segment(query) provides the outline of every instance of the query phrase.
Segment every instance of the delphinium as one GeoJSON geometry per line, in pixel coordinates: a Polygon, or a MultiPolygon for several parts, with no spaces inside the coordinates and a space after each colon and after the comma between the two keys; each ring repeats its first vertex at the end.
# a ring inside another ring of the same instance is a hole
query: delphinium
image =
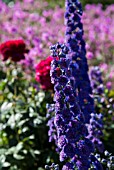
{"type": "Polygon", "coordinates": [[[74,168],[82,169],[86,169],[90,168],[90,161],[93,167],[97,169],[97,168],[102,169],[102,167],[98,160],[93,156],[92,151],[94,154],[94,148],[92,143],[87,137],[88,133],[87,128],[85,124],[89,123],[92,111],[94,115],[94,102],[92,96],[92,91],[87,71],[88,69],[87,61],[85,56],[86,52],[85,47],[85,43],[83,39],[83,27],[81,21],[82,10],[81,5],[79,1],[72,1],[66,1],[66,9],[65,18],[66,18],[65,22],[67,26],[66,31],[66,35],[65,39],[66,46],[64,45],[57,44],[51,47],[52,55],[55,58],[52,62],[50,76],[51,74],[51,80],[54,85],[55,94],[54,98],[55,104],[55,115],[54,122],[57,132],[57,142],[58,150],[60,153],[60,161],[67,161],[66,165],[63,166],[63,169],[76,169],[74,168]],[[60,68],[60,73],[58,76],[57,71],[60,68]]]}
{"type": "Polygon", "coordinates": [[[104,87],[102,78],[102,74],[100,68],[97,66],[93,67],[92,67],[90,71],[90,75],[89,73],[90,77],[92,90],[94,95],[97,94],[95,95],[100,95],[104,93],[104,87]]]}
{"type": "MultiPolygon", "coordinates": [[[[95,67],[91,67],[89,75],[91,82],[92,90],[93,92],[96,110],[98,110],[98,112],[102,110],[103,108],[103,111],[102,111],[106,117],[106,113],[108,113],[108,115],[113,115],[113,93],[111,96],[110,94],[112,87],[111,89],[111,85],[110,83],[112,82],[108,82],[109,84],[107,88],[107,82],[104,86],[103,84],[104,84],[103,80],[102,67],[100,70],[100,67],[96,66],[95,67]]],[[[106,69],[106,66],[104,66],[104,69],[106,69]]]]}
{"type": "Polygon", "coordinates": [[[55,94],[54,96],[55,108],[55,112],[54,123],[56,128],[57,134],[57,142],[58,152],[60,152],[60,161],[63,162],[63,161],[67,162],[63,167],[62,169],[65,170],[70,169],[72,170],[76,168],[81,169],[88,169],[90,166],[90,162],[89,157],[92,152],[94,152],[94,148],[92,142],[88,139],[85,137],[88,135],[87,128],[85,125],[85,118],[83,112],[82,112],[78,102],[78,94],[75,90],[75,84],[76,86],[75,80],[71,73],[70,66],[70,59],[67,59],[67,58],[66,54],[68,50],[66,46],[59,44],[55,44],[57,45],[51,47],[52,55],[54,59],[51,64],[51,80],[54,85],[55,94]],[[57,72],[58,69],[60,69],[60,73],[58,75],[57,72]]]}
{"type": "Polygon", "coordinates": [[[111,156],[113,155],[106,150],[104,153],[104,157],[105,158],[101,159],[102,164],[103,164],[105,169],[108,170],[113,170],[114,168],[114,156],[111,156]]]}
{"type": "Polygon", "coordinates": [[[59,170],[59,165],[54,163],[53,162],[51,166],[45,165],[45,170],[59,170]]]}
{"type": "MultiPolygon", "coordinates": [[[[89,133],[88,138],[93,142],[95,147],[99,152],[103,152],[104,148],[102,141],[101,142],[100,138],[103,137],[103,132],[102,132],[104,128],[103,121],[103,116],[100,112],[100,114],[95,113],[91,113],[91,118],[89,123],[88,126],[87,124],[89,133]]],[[[91,81],[90,80],[91,84],[92,90],[94,97],[94,101],[98,100],[97,101],[101,100],[102,96],[100,98],[100,95],[103,95],[104,97],[104,87],[101,74],[100,68],[97,66],[91,68],[89,76],[91,81]]]]}
{"type": "MultiPolygon", "coordinates": [[[[113,153],[113,127],[112,129],[113,123],[113,114],[114,116],[113,107],[113,98],[109,97],[110,91],[112,89],[105,87],[107,86],[103,85],[103,76],[101,70],[98,66],[94,66],[96,67],[91,67],[89,77],[90,75],[91,84],[93,92],[95,104],[95,107],[98,112],[102,112],[104,114],[102,115],[100,114],[92,115],[93,119],[92,117],[90,121],[90,124],[87,126],[90,127],[90,132],[91,132],[91,128],[100,127],[98,128],[100,129],[96,129],[94,137],[96,136],[97,137],[92,139],[94,142],[98,151],[101,152],[103,151],[103,147],[102,142],[99,140],[102,135],[105,136],[102,139],[105,145],[105,147],[113,153]],[[97,126],[94,126],[95,122],[96,123],[95,119],[98,119],[97,122],[97,126]],[[102,119],[103,119],[104,124],[104,128],[102,125],[102,119]],[[102,128],[104,132],[104,135],[102,133],[102,128]],[[110,141],[110,144],[107,142],[110,141]],[[101,117],[100,120],[99,118],[100,117],[101,117]],[[99,145],[96,144],[100,143],[99,144],[99,145]],[[92,126],[93,123],[93,127],[92,126]]],[[[104,151],[104,153],[102,153],[102,157],[99,153],[95,155],[98,160],[102,163],[104,169],[109,170],[110,168],[110,170],[114,169],[114,156],[112,156],[112,154],[107,151],[104,151]]],[[[89,132],[89,138],[92,138],[93,134],[92,136],[89,132]]]]}
{"type": "Polygon", "coordinates": [[[68,45],[70,49],[70,53],[67,56],[67,58],[71,59],[70,66],[71,71],[74,78],[75,78],[76,84],[76,90],[78,90],[79,103],[82,111],[84,114],[86,123],[87,122],[89,122],[90,116],[90,114],[94,112],[94,102],[92,96],[92,91],[88,75],[88,69],[87,60],[85,55],[86,55],[85,43],[83,37],[83,26],[81,21],[82,11],[81,3],[79,1],[75,1],[71,0],[72,1],[67,0],[66,3],[66,11],[65,16],[66,32],[65,36],[67,47],[68,45]]]}
{"type": "Polygon", "coordinates": [[[102,158],[100,154],[96,153],[95,156],[96,159],[100,161],[98,162],[101,162],[103,166],[103,169],[108,170],[113,170],[114,168],[114,155],[113,157],[111,153],[110,153],[106,150],[105,150],[102,156],[102,158]]]}
{"type": "Polygon", "coordinates": [[[55,108],[54,104],[48,104],[46,105],[47,111],[47,115],[45,116],[49,119],[47,124],[49,127],[48,134],[49,138],[49,142],[55,142],[56,146],[57,144],[56,143],[57,135],[56,128],[54,124],[54,116],[55,108]]]}
{"type": "Polygon", "coordinates": [[[95,113],[91,113],[91,116],[89,124],[87,124],[88,130],[89,132],[88,139],[90,139],[94,145],[95,149],[100,152],[102,153],[104,151],[104,147],[103,143],[101,139],[103,136],[103,131],[104,127],[103,122],[103,116],[100,112],[100,114],[95,113]]]}
{"type": "Polygon", "coordinates": [[[83,26],[81,22],[82,9],[81,4],[77,1],[66,1],[66,7],[67,9],[65,15],[66,29],[66,33],[65,38],[66,36],[66,42],[69,47],[70,47],[70,51],[68,55],[67,54],[67,58],[71,59],[70,63],[70,67],[72,74],[72,75],[75,79],[76,85],[75,90],[78,91],[78,98],[80,107],[85,117],[85,120],[87,124],[88,130],[89,133],[88,138],[91,139],[94,144],[95,147],[100,148],[103,150],[103,146],[101,141],[99,139],[100,136],[102,136],[102,131],[103,127],[102,116],[95,113],[94,102],[92,94],[92,90],[88,74],[88,67],[87,63],[86,54],[85,43],[83,37],[83,26]],[[101,147],[102,145],[102,149],[101,147]]]}
{"type": "MultiPolygon", "coordinates": [[[[114,104],[113,93],[111,96],[111,89],[109,88],[107,88],[107,83],[106,85],[102,85],[104,84],[103,79],[103,75],[101,71],[102,67],[101,69],[97,66],[90,68],[90,73],[89,75],[91,80],[91,84],[93,92],[95,104],[95,108],[98,113],[103,113],[103,115],[104,129],[101,122],[100,125],[101,129],[103,128],[104,133],[103,137],[101,131],[97,130],[96,132],[99,137],[100,139],[100,136],[99,136],[101,134],[102,139],[105,145],[105,148],[109,150],[110,152],[114,153],[113,150],[113,142],[114,144],[113,137],[113,129],[114,119],[113,121],[114,113],[114,107],[113,102],[114,104]],[[110,143],[107,142],[110,141],[110,143]],[[99,132],[99,135],[98,134],[99,132]]],[[[100,146],[99,148],[101,151],[102,147],[99,145],[100,146]]],[[[92,121],[93,120],[89,121],[92,122],[92,121]]]]}

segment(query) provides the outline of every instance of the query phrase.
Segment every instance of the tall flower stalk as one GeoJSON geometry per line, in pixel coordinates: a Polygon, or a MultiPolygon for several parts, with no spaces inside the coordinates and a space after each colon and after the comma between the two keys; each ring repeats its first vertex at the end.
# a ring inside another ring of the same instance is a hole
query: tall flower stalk
{"type": "Polygon", "coordinates": [[[60,44],[58,43],[50,48],[52,53],[53,59],[51,63],[51,69],[50,73],[51,77],[51,81],[54,85],[54,89],[55,93],[54,98],[55,105],[54,106],[55,115],[54,119],[53,119],[57,134],[56,135],[56,142],[58,149],[59,154],[60,152],[60,162],[66,162],[61,170],[76,170],[74,169],[83,170],[88,170],[92,166],[97,169],[102,170],[102,167],[98,160],[94,156],[94,145],[88,137],[88,132],[87,125],[89,122],[91,117],[91,113],[95,114],[94,113],[94,101],[92,97],[92,91],[88,75],[88,68],[86,56],[85,43],[83,39],[83,27],[81,21],[82,10],[81,3],[77,0],[66,0],[66,6],[65,21],[66,27],[65,40],[65,44],[60,44]],[[59,69],[59,74],[57,73],[59,69]]]}
{"type": "Polygon", "coordinates": [[[66,28],[65,39],[67,46],[69,49],[70,50],[68,54],[67,53],[67,58],[70,59],[70,65],[69,65],[73,78],[74,76],[75,82],[75,86],[78,98],[79,104],[82,112],[83,112],[85,119],[86,124],[87,122],[88,132],[90,133],[88,136],[89,139],[91,139],[95,147],[97,146],[97,148],[102,148],[101,150],[103,151],[103,145],[101,141],[100,141],[98,137],[102,136],[102,132],[101,130],[103,127],[102,117],[101,113],[100,116],[95,113],[94,105],[94,101],[92,93],[92,90],[88,74],[88,66],[86,56],[85,41],[84,43],[83,35],[84,31],[83,30],[83,26],[81,21],[81,17],[83,13],[81,3],[78,1],[80,0],[66,0],[66,5],[65,20],[66,28]],[[99,133],[100,131],[100,135],[96,135],[96,128],[99,133]],[[93,118],[94,116],[94,120],[93,122],[93,118]]]}
{"type": "Polygon", "coordinates": [[[89,158],[90,154],[94,152],[94,148],[92,143],[87,137],[88,133],[87,128],[85,124],[85,118],[78,102],[77,94],[75,90],[75,80],[71,73],[70,66],[71,60],[67,58],[67,54],[69,49],[65,45],[57,44],[51,48],[52,54],[54,58],[54,59],[51,64],[51,80],[54,85],[55,94],[54,96],[55,108],[55,112],[54,123],[56,128],[57,134],[56,142],[57,144],[58,150],[60,153],[60,161],[63,161],[68,162],[63,166],[62,170],[72,169],[72,170],[76,168],[80,169],[84,169],[86,170],[90,168],[90,162],[89,158]],[[60,70],[60,74],[58,76],[58,69],[60,70]]]}
{"type": "Polygon", "coordinates": [[[86,122],[89,122],[90,118],[90,114],[94,112],[94,102],[92,96],[92,91],[88,75],[88,67],[87,63],[86,54],[85,43],[83,37],[83,26],[81,22],[82,11],[82,7],[80,2],[77,0],[66,0],[66,7],[65,18],[66,30],[65,37],[66,43],[70,50],[69,55],[68,53],[67,58],[71,59],[70,66],[70,67],[72,71],[72,75],[75,79],[76,83],[76,91],[78,91],[79,103],[80,106],[82,111],[84,114],[86,122]]]}

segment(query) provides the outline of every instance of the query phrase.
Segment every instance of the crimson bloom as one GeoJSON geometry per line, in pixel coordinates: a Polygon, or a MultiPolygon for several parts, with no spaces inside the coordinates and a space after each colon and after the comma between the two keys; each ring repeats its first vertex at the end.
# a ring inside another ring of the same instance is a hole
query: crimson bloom
{"type": "Polygon", "coordinates": [[[42,89],[46,90],[53,89],[53,84],[51,82],[50,73],[51,61],[54,59],[50,56],[44,60],[40,61],[37,65],[36,68],[36,81],[40,83],[42,88],[42,89]]]}
{"type": "Polygon", "coordinates": [[[25,42],[22,40],[8,40],[10,41],[6,41],[6,42],[1,44],[0,47],[0,53],[1,53],[3,57],[3,61],[5,61],[10,58],[11,58],[12,61],[17,62],[23,59],[25,59],[25,58],[24,54],[28,52],[28,50],[26,48],[25,42]]]}

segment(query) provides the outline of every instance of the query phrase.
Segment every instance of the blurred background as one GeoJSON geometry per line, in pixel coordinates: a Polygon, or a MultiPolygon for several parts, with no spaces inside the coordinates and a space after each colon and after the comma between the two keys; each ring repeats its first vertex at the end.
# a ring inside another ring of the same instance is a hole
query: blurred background
{"type": "MultiPolygon", "coordinates": [[[[25,60],[17,62],[10,60],[2,61],[2,55],[0,55],[0,170],[44,170],[45,164],[57,163],[61,164],[59,161],[59,156],[56,150],[56,146],[54,141],[48,142],[52,140],[48,135],[52,134],[53,139],[55,134],[53,123],[52,125],[53,112],[47,115],[46,103],[52,104],[54,93],[53,88],[50,84],[50,78],[49,74],[50,68],[50,61],[47,59],[50,55],[49,46],[58,42],[63,43],[65,30],[64,19],[64,14],[65,10],[64,5],[64,0],[0,0],[0,44],[1,44],[9,40],[22,39],[26,45],[28,51],[25,55],[25,60]],[[52,129],[50,131],[48,126],[52,129]]],[[[81,0],[84,12],[83,13],[82,19],[84,30],[84,38],[86,42],[87,57],[89,66],[89,74],[93,91],[96,113],[103,113],[103,134],[101,138],[102,142],[104,143],[105,149],[114,154],[114,0],[81,0]]],[[[103,153],[99,154],[103,157],[103,153]]]]}
{"type": "MultiPolygon", "coordinates": [[[[113,0],[104,0],[106,1],[102,0],[98,1],[100,0],[92,0],[94,1],[88,0],[81,0],[81,2],[83,6],[83,7],[87,4],[96,4],[100,3],[103,4],[104,7],[106,7],[106,6],[114,3],[113,0]]],[[[54,6],[58,4],[59,5],[62,7],[64,6],[64,0],[61,0],[59,3],[58,0],[45,0],[51,5],[49,6],[54,6]]],[[[14,2],[16,1],[8,0],[4,0],[2,1],[8,4],[10,2],[14,2]]]]}

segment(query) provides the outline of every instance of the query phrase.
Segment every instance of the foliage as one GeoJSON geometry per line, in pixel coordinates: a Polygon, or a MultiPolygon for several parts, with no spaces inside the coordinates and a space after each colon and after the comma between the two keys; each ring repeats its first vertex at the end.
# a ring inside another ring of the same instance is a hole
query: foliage
{"type": "Polygon", "coordinates": [[[6,169],[28,170],[33,168],[34,170],[45,166],[45,164],[50,162],[54,159],[57,160],[57,155],[54,151],[54,146],[49,144],[48,141],[46,122],[47,122],[46,117],[46,108],[45,106],[47,102],[51,102],[52,100],[50,92],[47,92],[40,90],[37,84],[37,88],[33,86],[36,80],[33,80],[33,84],[26,79],[23,74],[22,69],[20,65],[16,63],[12,63],[8,60],[6,63],[2,63],[3,67],[6,67],[7,71],[2,73],[0,84],[0,142],[0,169],[6,169]]]}
{"type": "Polygon", "coordinates": [[[7,4],[8,4],[15,1],[12,0],[1,0],[7,4]]]}
{"type": "MultiPolygon", "coordinates": [[[[81,2],[83,6],[83,7],[87,4],[99,4],[100,3],[104,5],[102,6],[106,6],[112,4],[113,4],[113,0],[104,0],[106,1],[102,0],[98,1],[100,0],[92,0],[94,1],[88,0],[81,0],[81,2]]],[[[48,5],[53,8],[54,7],[57,5],[59,5],[61,7],[65,6],[64,5],[64,0],[59,1],[57,0],[43,0],[46,1],[50,4],[48,5]]],[[[14,2],[12,1],[16,2],[13,0],[1,0],[4,2],[8,4],[10,2],[14,2]]]]}
{"type": "Polygon", "coordinates": [[[100,0],[92,0],[94,1],[88,0],[81,0],[83,6],[85,6],[87,4],[97,4],[101,3],[102,5],[106,7],[108,5],[113,4],[113,0],[104,0],[106,1],[102,0],[98,1],[100,0]]]}

